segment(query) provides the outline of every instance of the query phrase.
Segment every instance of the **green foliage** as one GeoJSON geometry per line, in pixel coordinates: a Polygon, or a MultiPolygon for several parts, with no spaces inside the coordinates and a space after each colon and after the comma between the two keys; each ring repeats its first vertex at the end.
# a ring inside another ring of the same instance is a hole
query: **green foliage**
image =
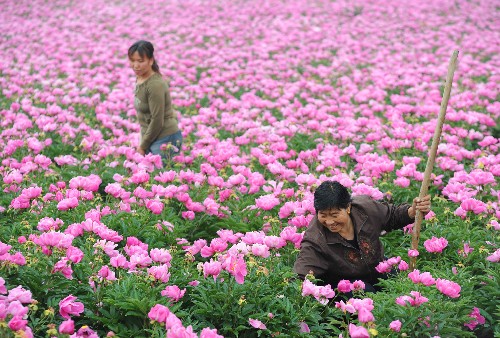
{"type": "Polygon", "coordinates": [[[214,327],[219,328],[218,332],[227,337],[248,337],[278,335],[282,337],[296,337],[309,335],[300,332],[299,322],[308,323],[311,331],[310,335],[321,337],[341,333],[340,329],[331,323],[338,323],[342,316],[342,312],[329,305],[322,305],[312,297],[301,297],[301,281],[296,279],[290,267],[285,265],[276,256],[268,259],[251,259],[248,265],[248,274],[243,284],[236,283],[234,279],[224,277],[223,281],[219,279],[215,281],[211,279],[207,280],[192,290],[183,302],[186,309],[192,309],[188,318],[190,322],[195,322],[200,329],[204,327],[214,327]],[[259,330],[249,325],[249,318],[260,320],[266,326],[267,330],[259,330]]]}

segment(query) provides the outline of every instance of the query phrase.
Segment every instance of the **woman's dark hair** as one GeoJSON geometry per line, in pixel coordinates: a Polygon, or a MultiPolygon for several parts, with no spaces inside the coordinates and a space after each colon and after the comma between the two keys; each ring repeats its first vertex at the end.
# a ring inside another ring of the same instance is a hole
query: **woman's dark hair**
{"type": "Polygon", "coordinates": [[[317,213],[320,211],[329,209],[333,208],[338,209],[344,209],[348,207],[349,203],[351,203],[351,198],[350,194],[346,188],[338,182],[334,181],[325,181],[315,190],[314,195],[314,207],[317,213]]]}
{"type": "Polygon", "coordinates": [[[151,42],[143,40],[139,40],[129,47],[128,52],[129,59],[135,52],[138,52],[141,57],[145,56],[153,60],[152,70],[157,73],[161,75],[159,68],[159,67],[156,61],[156,58],[154,58],[154,48],[151,42]]]}

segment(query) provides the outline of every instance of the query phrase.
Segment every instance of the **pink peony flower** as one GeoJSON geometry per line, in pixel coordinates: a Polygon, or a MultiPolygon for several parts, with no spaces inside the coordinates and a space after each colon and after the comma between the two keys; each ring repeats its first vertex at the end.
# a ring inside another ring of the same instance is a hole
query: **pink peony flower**
{"type": "Polygon", "coordinates": [[[152,199],[146,201],[146,206],[153,214],[157,214],[157,215],[162,213],[164,206],[164,205],[160,200],[152,199]]]}
{"type": "Polygon", "coordinates": [[[97,275],[100,277],[105,279],[109,281],[113,281],[117,279],[116,278],[114,271],[110,270],[108,266],[107,265],[103,265],[105,266],[102,266],[97,275]]]}
{"type": "Polygon", "coordinates": [[[150,310],[148,314],[149,319],[160,323],[165,323],[169,314],[170,314],[170,310],[165,306],[160,304],[155,304],[150,310]]]}
{"type": "Polygon", "coordinates": [[[419,254],[418,250],[411,249],[409,250],[408,251],[408,256],[411,257],[417,257],[419,254]]]}
{"type": "Polygon", "coordinates": [[[486,258],[487,260],[491,262],[496,263],[500,262],[500,249],[497,249],[494,253],[486,258]]]}
{"type": "Polygon", "coordinates": [[[67,248],[66,253],[66,258],[74,263],[79,263],[83,259],[84,253],[79,248],[72,246],[71,246],[67,248]]]}
{"type": "Polygon", "coordinates": [[[459,298],[461,289],[460,285],[454,282],[447,280],[438,278],[436,281],[436,288],[442,293],[447,296],[451,298],[459,298]]]}
{"type": "Polygon", "coordinates": [[[375,268],[377,272],[382,273],[387,273],[391,271],[391,265],[386,261],[382,261],[375,268]]]}
{"type": "Polygon", "coordinates": [[[364,290],[365,288],[365,284],[364,282],[360,280],[357,280],[353,282],[352,287],[353,285],[353,290],[364,290]]]}
{"type": "Polygon", "coordinates": [[[244,284],[244,279],[247,274],[246,264],[243,258],[243,255],[239,254],[227,254],[223,263],[223,268],[235,277],[235,279],[238,284],[244,284]]]}
{"type": "Polygon", "coordinates": [[[276,206],[280,204],[280,200],[272,194],[268,194],[270,195],[265,195],[260,197],[255,200],[255,203],[257,207],[263,210],[270,210],[274,208],[276,206]]]}
{"type": "Polygon", "coordinates": [[[164,264],[162,265],[149,267],[147,271],[149,275],[163,283],[167,283],[170,279],[169,266],[164,264]]]}
{"type": "Polygon", "coordinates": [[[468,322],[463,325],[467,327],[471,330],[473,330],[475,329],[477,325],[481,325],[485,324],[485,317],[480,314],[480,310],[476,307],[474,307],[472,311],[469,315],[472,319],[468,322]]]}
{"type": "Polygon", "coordinates": [[[427,240],[424,242],[424,246],[427,251],[431,253],[440,253],[445,249],[448,244],[448,241],[444,238],[437,238],[433,236],[432,238],[427,240]]]}
{"type": "Polygon", "coordinates": [[[253,244],[251,247],[251,251],[253,255],[265,258],[267,258],[270,256],[270,252],[268,247],[266,246],[268,245],[260,244],[253,244]]]}
{"type": "Polygon", "coordinates": [[[217,331],[217,329],[204,328],[201,332],[200,334],[200,338],[224,338],[223,336],[218,334],[217,331]]]}
{"type": "Polygon", "coordinates": [[[208,262],[203,263],[203,272],[205,279],[209,276],[213,276],[214,280],[214,282],[219,275],[222,269],[222,264],[219,262],[212,259],[208,262]]]}
{"type": "Polygon", "coordinates": [[[78,316],[84,311],[84,307],[83,303],[74,301],[78,298],[77,297],[70,295],[65,298],[59,302],[60,311],[59,309],[59,311],[62,317],[66,319],[67,319],[71,318],[68,316],[73,315],[78,316]]]}
{"type": "Polygon", "coordinates": [[[310,333],[310,329],[306,322],[301,321],[300,323],[299,321],[299,325],[300,329],[299,332],[302,333],[310,333]]]}
{"type": "Polygon", "coordinates": [[[260,320],[249,318],[249,324],[253,327],[257,329],[266,330],[267,328],[260,320]]]}
{"type": "Polygon", "coordinates": [[[395,320],[390,323],[389,327],[392,331],[399,332],[401,332],[400,331],[402,324],[400,320],[395,320]]]}
{"type": "Polygon", "coordinates": [[[17,287],[12,289],[8,292],[7,300],[10,302],[16,301],[16,300],[22,303],[27,304],[32,302],[32,295],[31,291],[23,289],[21,285],[17,287]]]}
{"type": "Polygon", "coordinates": [[[7,293],[7,289],[5,285],[5,281],[1,276],[0,278],[0,294],[5,294],[7,293]]]}
{"type": "Polygon", "coordinates": [[[405,271],[409,269],[409,267],[408,263],[403,260],[402,259],[398,266],[398,269],[401,271],[405,271]]]}
{"type": "Polygon", "coordinates": [[[349,280],[340,280],[337,287],[339,292],[346,293],[350,292],[351,291],[355,289],[349,280]]]}
{"type": "Polygon", "coordinates": [[[169,338],[198,338],[197,334],[193,332],[192,326],[185,327],[182,324],[178,325],[174,325],[170,327],[167,331],[167,333],[166,337],[169,338]]]}
{"type": "Polygon", "coordinates": [[[151,259],[155,262],[164,263],[168,265],[169,265],[171,260],[172,260],[172,257],[170,253],[167,249],[159,248],[161,249],[155,248],[150,251],[150,255],[151,259]]]}
{"type": "Polygon", "coordinates": [[[25,329],[28,323],[28,321],[19,316],[15,316],[9,321],[8,326],[12,331],[16,331],[23,330],[25,329]]]}
{"type": "Polygon", "coordinates": [[[370,335],[367,329],[361,326],[357,326],[351,323],[350,323],[348,327],[349,331],[349,334],[351,338],[370,338],[370,335]]]}
{"type": "Polygon", "coordinates": [[[74,325],[74,321],[70,319],[66,319],[68,320],[62,322],[59,327],[59,333],[64,334],[69,334],[69,335],[73,334],[75,329],[74,325]]]}
{"type": "Polygon", "coordinates": [[[370,311],[365,308],[361,308],[358,312],[358,320],[362,323],[373,322],[375,319],[371,311],[370,311]]]}
{"type": "Polygon", "coordinates": [[[487,204],[479,200],[472,198],[467,198],[460,204],[460,208],[467,212],[467,211],[471,211],[475,214],[479,214],[485,212],[487,209],[487,204]]]}
{"type": "Polygon", "coordinates": [[[184,295],[186,291],[185,287],[182,291],[177,285],[172,285],[174,286],[168,286],[163,290],[161,291],[161,295],[166,297],[175,302],[179,301],[184,295]]]}
{"type": "Polygon", "coordinates": [[[57,206],[58,210],[64,211],[77,207],[79,204],[78,199],[75,197],[71,197],[69,198],[63,199],[59,202],[57,206]]]}

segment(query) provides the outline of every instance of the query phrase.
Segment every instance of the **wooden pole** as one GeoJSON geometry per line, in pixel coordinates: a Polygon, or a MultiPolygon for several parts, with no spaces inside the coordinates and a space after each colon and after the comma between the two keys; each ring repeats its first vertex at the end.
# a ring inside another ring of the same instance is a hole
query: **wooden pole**
{"type": "MultiPolygon", "coordinates": [[[[451,91],[453,78],[456,67],[459,50],[455,50],[452,55],[449,62],[448,71],[444,91],[437,123],[434,134],[430,151],[428,155],[428,159],[423,180],[420,191],[419,198],[422,198],[428,194],[428,189],[438,147],[441,135],[448,103],[451,91]]],[[[418,210],[416,210],[415,222],[413,227],[411,248],[417,251],[420,237],[421,224],[423,219],[422,213],[418,210]]],[[[410,257],[410,271],[414,271],[416,264],[416,257],[410,257]]]]}

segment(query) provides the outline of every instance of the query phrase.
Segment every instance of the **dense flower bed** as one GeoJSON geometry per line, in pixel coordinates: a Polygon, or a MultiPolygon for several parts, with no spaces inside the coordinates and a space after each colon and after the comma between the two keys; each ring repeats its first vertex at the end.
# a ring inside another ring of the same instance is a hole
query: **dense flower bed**
{"type": "Polygon", "coordinates": [[[494,1],[274,1],[33,1],[3,3],[0,15],[0,173],[3,192],[0,196],[0,335],[8,337],[220,337],[373,336],[466,337],[500,335],[499,318],[500,142],[498,3],[494,1]],[[384,272],[398,266],[399,274],[381,282],[385,290],[376,294],[364,293],[362,281],[322,287],[295,279],[292,269],[306,227],[313,216],[312,191],[323,180],[334,179],[349,187],[353,194],[369,194],[373,199],[406,202],[418,195],[442,94],[448,60],[454,48],[461,51],[431,187],[433,209],[424,222],[419,250],[410,250],[411,227],[383,236],[387,259],[376,268],[384,272]],[[182,153],[163,169],[158,156],[136,154],[139,132],[132,103],[134,77],[125,54],[129,45],[140,38],[153,41],[161,71],[168,78],[184,138],[182,153]],[[409,257],[417,258],[417,270],[408,271],[409,257]],[[354,299],[342,296],[352,290],[354,299]]]}

